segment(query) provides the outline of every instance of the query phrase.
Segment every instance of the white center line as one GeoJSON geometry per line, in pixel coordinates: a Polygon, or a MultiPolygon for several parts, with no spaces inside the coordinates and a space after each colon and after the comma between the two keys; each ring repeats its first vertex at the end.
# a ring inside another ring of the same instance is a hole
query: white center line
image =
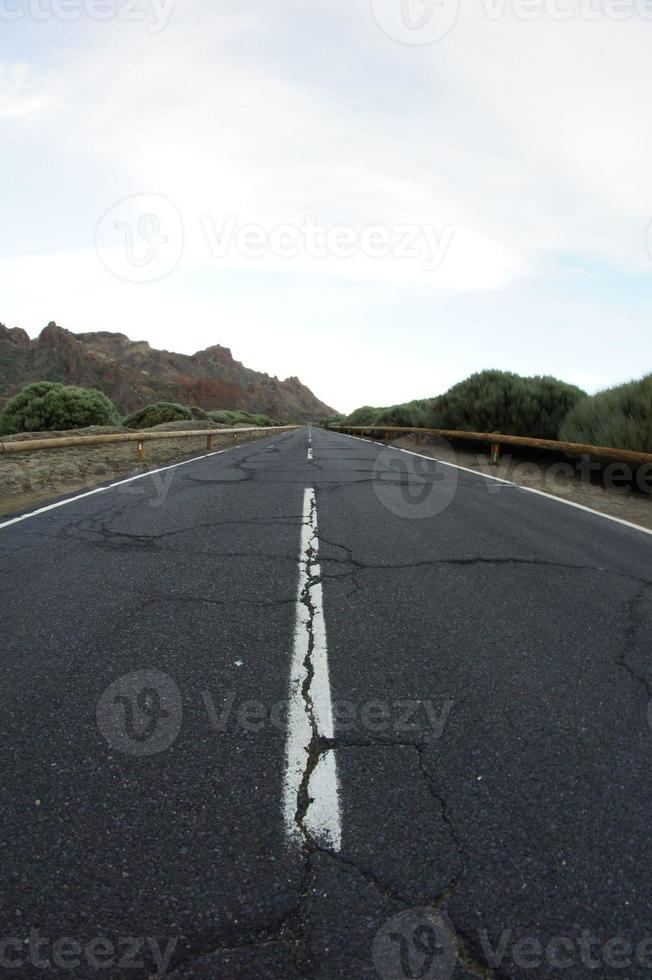
{"type": "Polygon", "coordinates": [[[307,457],[308,461],[312,461],[314,457],[312,448],[308,448],[307,455],[307,457]]]}
{"type": "Polygon", "coordinates": [[[321,748],[320,739],[333,739],[334,732],[322,590],[318,557],[318,536],[315,491],[307,487],[304,493],[294,645],[291,665],[283,803],[283,813],[287,836],[293,842],[301,845],[308,839],[317,844],[339,850],[342,838],[340,802],[336,760],[334,750],[321,748]]]}

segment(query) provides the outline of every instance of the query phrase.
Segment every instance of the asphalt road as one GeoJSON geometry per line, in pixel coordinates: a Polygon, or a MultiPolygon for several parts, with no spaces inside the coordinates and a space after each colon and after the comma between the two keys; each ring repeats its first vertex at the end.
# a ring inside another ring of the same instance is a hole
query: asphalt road
{"type": "Polygon", "coordinates": [[[519,977],[649,977],[652,973],[652,727],[652,571],[650,535],[510,485],[346,436],[302,430],[189,462],[0,527],[2,657],[0,661],[0,976],[210,978],[214,980],[519,977]]]}

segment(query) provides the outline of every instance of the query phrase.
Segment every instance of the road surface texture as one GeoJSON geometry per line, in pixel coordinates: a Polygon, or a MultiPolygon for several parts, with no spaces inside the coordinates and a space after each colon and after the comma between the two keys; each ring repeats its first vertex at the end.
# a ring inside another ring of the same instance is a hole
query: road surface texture
{"type": "Polygon", "coordinates": [[[521,977],[649,977],[652,972],[651,698],[652,542],[649,534],[516,487],[359,439],[305,429],[192,461],[0,526],[3,579],[1,689],[0,977],[210,978],[214,980],[521,977]]]}

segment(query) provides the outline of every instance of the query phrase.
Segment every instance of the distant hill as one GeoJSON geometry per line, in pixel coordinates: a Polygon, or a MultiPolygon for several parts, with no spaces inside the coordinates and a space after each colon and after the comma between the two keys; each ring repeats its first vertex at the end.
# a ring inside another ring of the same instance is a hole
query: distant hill
{"type": "Polygon", "coordinates": [[[331,415],[334,410],[322,402],[294,376],[284,380],[251,370],[234,360],[230,349],[217,345],[189,356],[155,349],[146,342],[134,342],[121,333],[101,332],[75,334],[51,322],[34,341],[20,328],[9,329],[0,323],[0,406],[27,383],[38,380],[56,381],[86,387],[95,387],[107,394],[124,412],[130,412],[156,400],[169,400],[210,410],[224,408],[260,412],[276,418],[316,419],[331,415]]]}

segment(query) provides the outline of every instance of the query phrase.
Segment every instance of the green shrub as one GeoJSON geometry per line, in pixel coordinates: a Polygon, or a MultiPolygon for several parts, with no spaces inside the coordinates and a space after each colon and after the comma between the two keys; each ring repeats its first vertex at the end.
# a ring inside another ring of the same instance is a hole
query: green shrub
{"type": "Polygon", "coordinates": [[[116,426],[120,421],[116,407],[105,395],[94,389],[79,388],[51,382],[37,382],[27,386],[19,393],[7,402],[0,416],[0,434],[4,435],[25,432],[60,431],[94,425],[116,426]]]}
{"type": "Polygon", "coordinates": [[[202,421],[209,421],[209,414],[201,408],[197,407],[191,407],[190,409],[191,415],[193,420],[202,421]]]}
{"type": "Polygon", "coordinates": [[[179,421],[191,421],[192,413],[190,409],[177,403],[165,402],[155,402],[136,411],[124,419],[124,425],[129,428],[138,429],[145,429],[161,424],[179,421]]]}
{"type": "Polygon", "coordinates": [[[429,403],[425,401],[414,401],[414,402],[403,404],[380,410],[376,416],[375,423],[382,425],[413,427],[427,427],[429,423],[428,420],[428,407],[429,403]]]}
{"type": "Polygon", "coordinates": [[[381,410],[370,406],[362,406],[351,413],[344,421],[344,425],[357,426],[361,426],[372,425],[375,421],[378,415],[381,410]]]}
{"type": "Polygon", "coordinates": [[[652,373],[641,379],[602,391],[593,396],[586,396],[569,412],[561,428],[560,438],[565,441],[607,446],[620,449],[652,453],[652,373]]]}
{"type": "Polygon", "coordinates": [[[245,425],[255,427],[267,427],[281,424],[260,413],[252,413],[247,411],[241,410],[234,411],[230,410],[218,410],[208,413],[210,418],[217,423],[231,425],[245,425]]]}
{"type": "Polygon", "coordinates": [[[551,377],[524,377],[508,372],[490,370],[475,374],[432,401],[428,413],[429,427],[473,431],[494,431],[534,438],[557,439],[563,421],[571,409],[586,395],[580,389],[551,377]]]}

